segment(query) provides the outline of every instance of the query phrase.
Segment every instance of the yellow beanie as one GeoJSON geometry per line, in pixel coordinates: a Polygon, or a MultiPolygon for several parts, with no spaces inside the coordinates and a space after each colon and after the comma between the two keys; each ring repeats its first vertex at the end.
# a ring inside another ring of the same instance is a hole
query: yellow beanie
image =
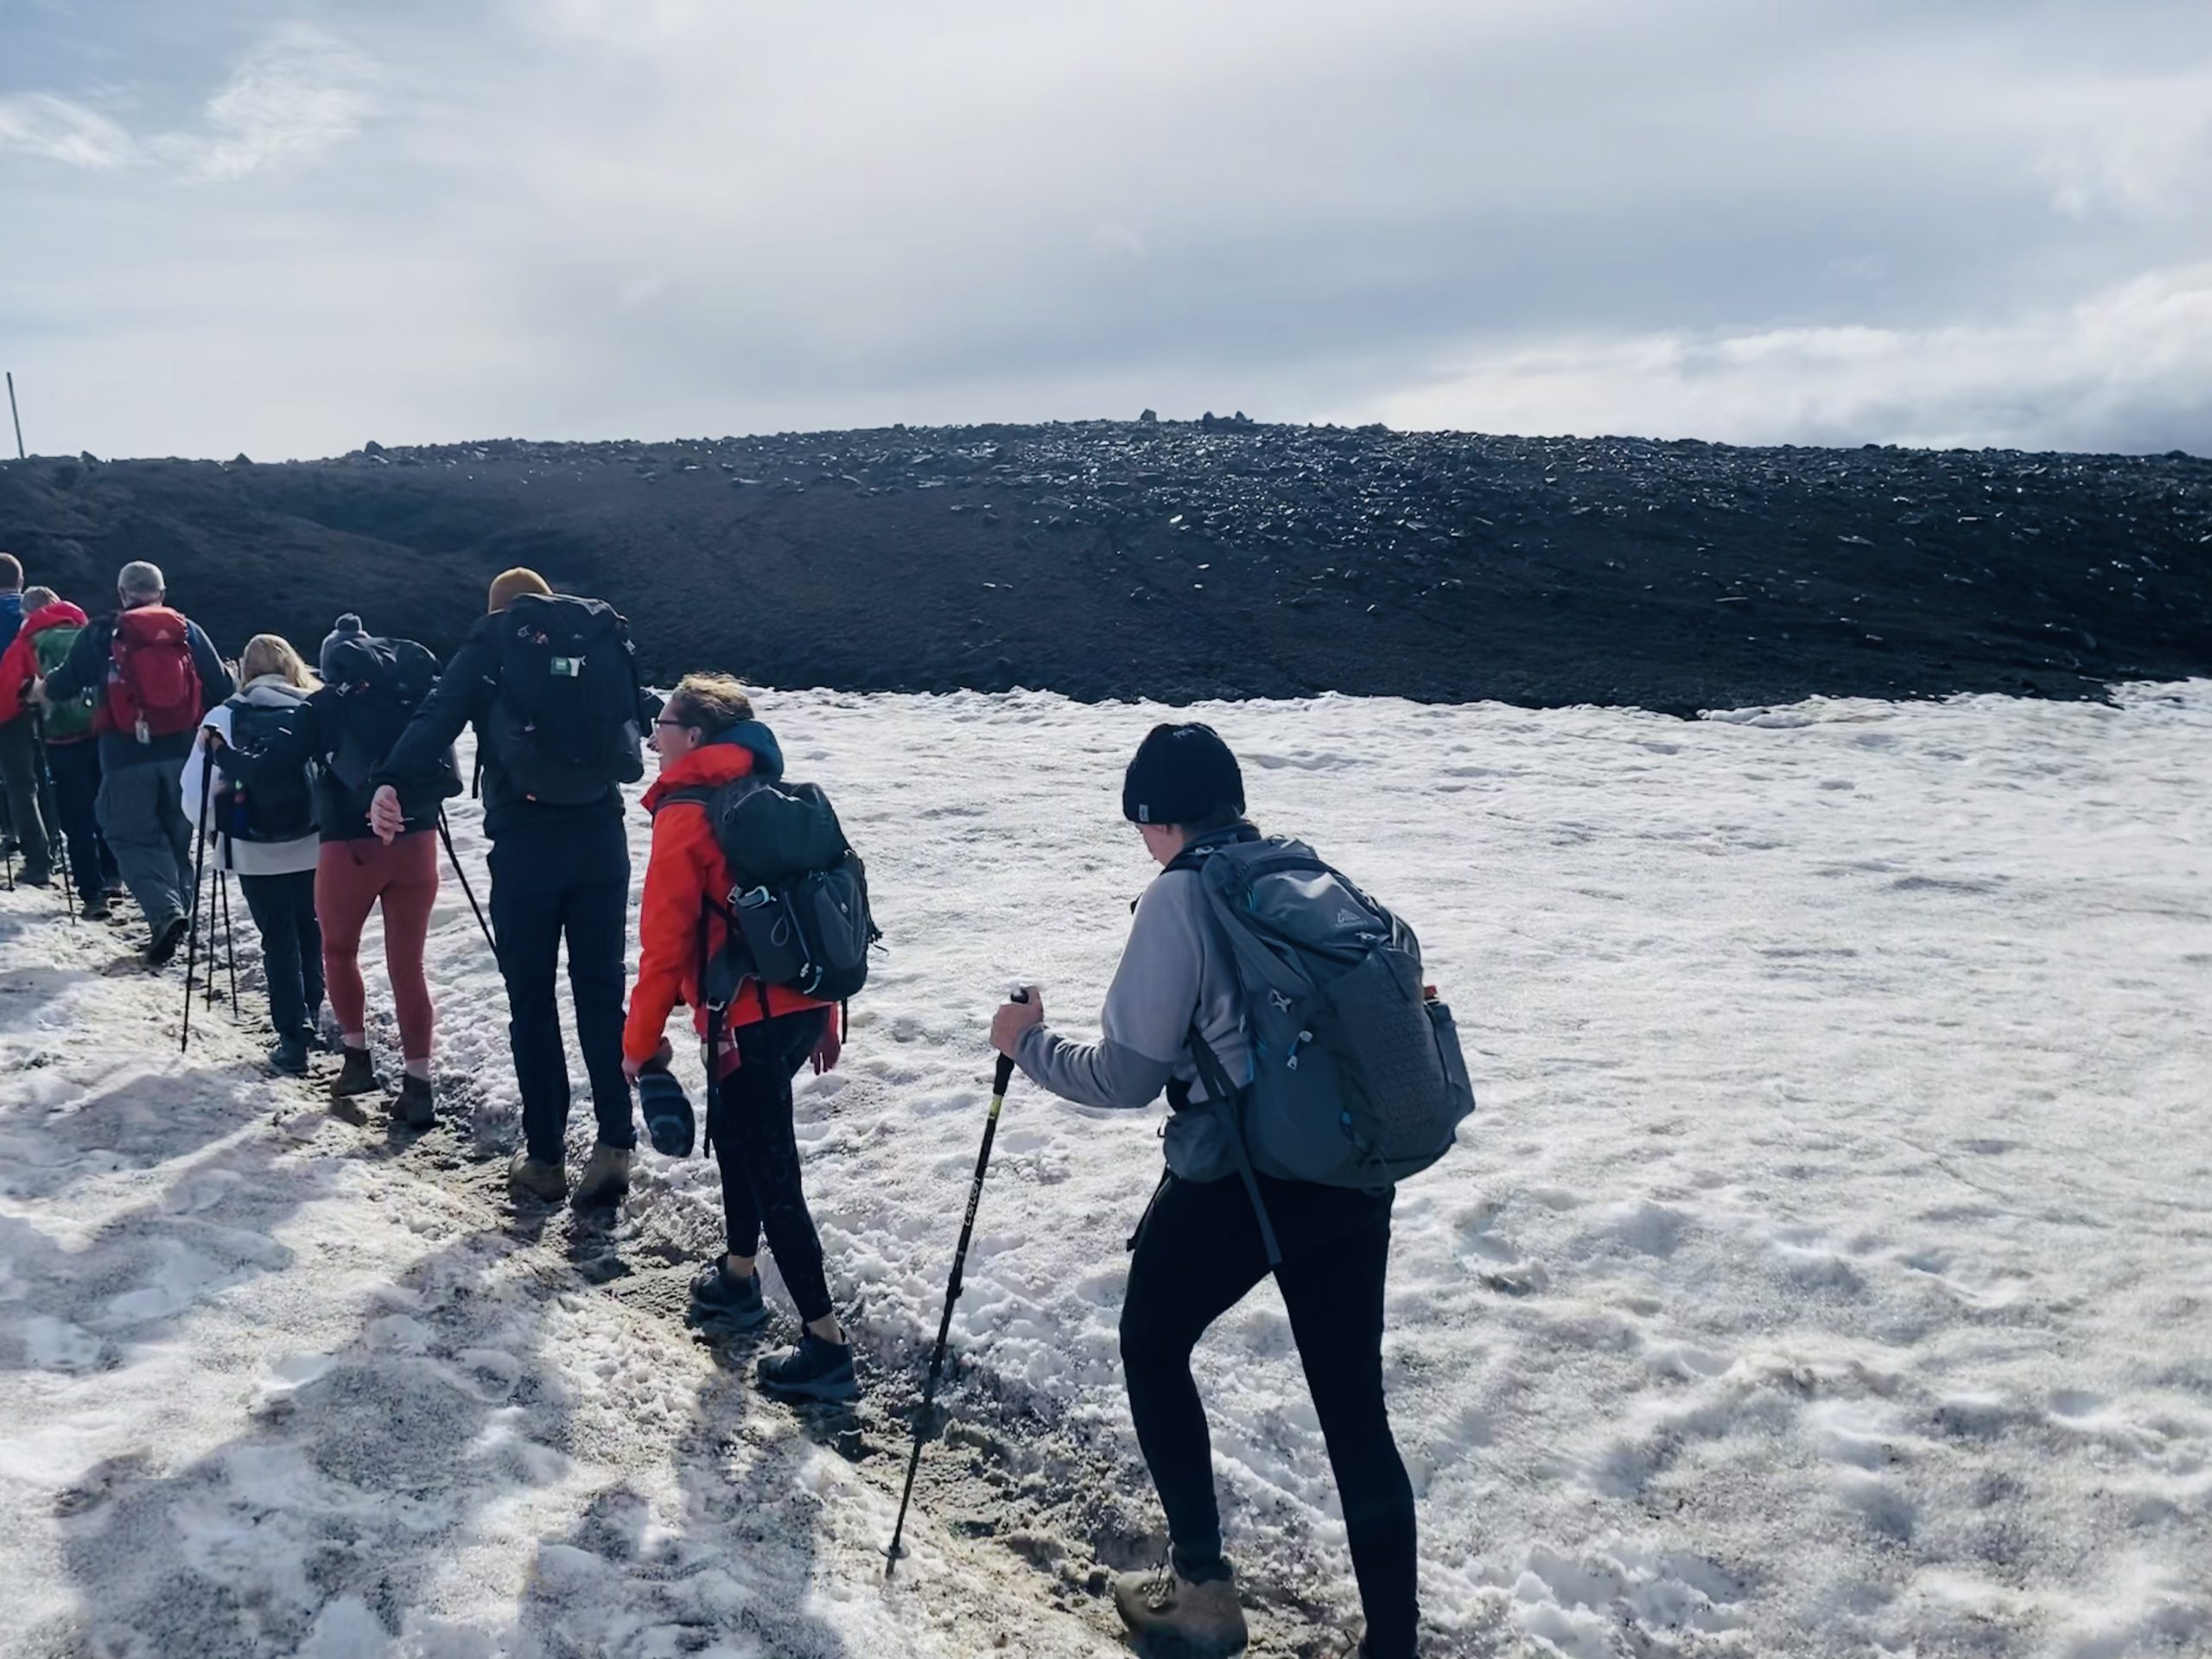
{"type": "Polygon", "coordinates": [[[527,594],[550,594],[551,590],[544,579],[533,570],[524,567],[515,567],[501,572],[490,584],[487,611],[495,613],[508,608],[516,598],[527,594]]]}

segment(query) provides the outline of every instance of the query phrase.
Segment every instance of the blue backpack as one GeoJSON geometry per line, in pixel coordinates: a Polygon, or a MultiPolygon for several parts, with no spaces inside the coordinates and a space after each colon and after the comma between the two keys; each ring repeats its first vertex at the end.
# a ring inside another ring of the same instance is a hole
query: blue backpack
{"type": "Polygon", "coordinates": [[[1252,1171],[1286,1179],[1354,1188],[1384,1187],[1427,1167],[1443,1156],[1476,1103],[1451,1010],[1424,985],[1420,944],[1410,928],[1300,841],[1265,837],[1200,846],[1192,860],[1211,922],[1235,965],[1251,1057],[1249,1076],[1233,1080],[1203,1036],[1192,1033],[1192,1052],[1210,1096],[1230,1103],[1236,1144],[1271,1263],[1281,1260],[1252,1171]]]}

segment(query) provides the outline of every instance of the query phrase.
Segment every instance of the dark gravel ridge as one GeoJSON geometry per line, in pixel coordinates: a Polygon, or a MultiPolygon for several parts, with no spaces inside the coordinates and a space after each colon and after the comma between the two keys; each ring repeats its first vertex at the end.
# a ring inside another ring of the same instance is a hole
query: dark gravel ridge
{"type": "Polygon", "coordinates": [[[234,652],[250,632],[271,628],[311,649],[341,610],[448,651],[476,615],[489,575],[518,562],[625,610],[653,678],[715,665],[769,684],[913,690],[1042,687],[1087,699],[1369,694],[1552,706],[1594,702],[1684,712],[1827,695],[1929,696],[1970,690],[2083,697],[2114,682],[2212,675],[2212,461],[2190,457],[1717,446],[1611,438],[1528,439],[1208,422],[1082,423],[589,444],[504,440],[275,464],[40,459],[0,464],[0,544],[74,599],[99,600],[126,558],[162,563],[177,600],[234,652]]]}

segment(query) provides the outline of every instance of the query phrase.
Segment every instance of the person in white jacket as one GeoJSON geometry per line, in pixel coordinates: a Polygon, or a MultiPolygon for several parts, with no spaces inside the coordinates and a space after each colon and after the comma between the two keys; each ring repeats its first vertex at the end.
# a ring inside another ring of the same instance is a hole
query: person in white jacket
{"type": "Polygon", "coordinates": [[[307,770],[302,766],[297,784],[257,779],[251,786],[225,774],[224,761],[231,753],[256,752],[284,728],[303,718],[307,699],[320,685],[294,646],[279,636],[261,633],[249,641],[240,658],[238,692],[206,715],[183,773],[185,813],[206,835],[218,869],[235,873],[262,943],[271,1021],[278,1039],[269,1057],[274,1069],[304,1076],[325,994],[323,950],[314,898],[320,845],[307,770]]]}

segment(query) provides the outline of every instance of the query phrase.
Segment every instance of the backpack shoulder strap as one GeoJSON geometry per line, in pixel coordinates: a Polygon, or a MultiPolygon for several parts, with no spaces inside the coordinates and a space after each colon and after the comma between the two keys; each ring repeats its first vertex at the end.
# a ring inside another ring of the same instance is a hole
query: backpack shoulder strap
{"type": "Polygon", "coordinates": [[[652,808],[655,817],[667,806],[678,804],[695,804],[705,808],[709,807],[719,789],[712,785],[691,785],[671,791],[660,797],[652,808]]]}

